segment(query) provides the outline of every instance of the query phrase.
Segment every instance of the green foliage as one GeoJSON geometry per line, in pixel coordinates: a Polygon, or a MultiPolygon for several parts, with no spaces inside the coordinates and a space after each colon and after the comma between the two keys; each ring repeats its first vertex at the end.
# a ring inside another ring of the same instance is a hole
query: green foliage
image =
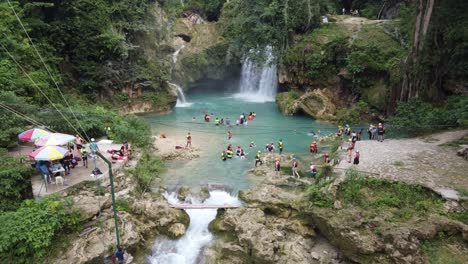
{"type": "Polygon", "coordinates": [[[317,79],[321,80],[325,80],[333,74],[337,74],[340,68],[343,67],[346,59],[347,47],[348,39],[347,41],[348,33],[342,28],[333,24],[327,24],[313,31],[304,37],[301,41],[287,49],[282,59],[282,62],[286,68],[292,67],[299,74],[313,80],[317,79]]]}
{"type": "Polygon", "coordinates": [[[31,181],[31,177],[33,173],[33,169],[26,164],[22,164],[23,157],[15,158],[8,156],[4,149],[0,149],[0,213],[6,211],[16,210],[20,205],[24,199],[29,199],[33,198],[33,195],[31,181]]]}
{"type": "Polygon", "coordinates": [[[333,200],[325,194],[319,190],[325,185],[317,185],[317,184],[309,187],[307,191],[308,198],[312,205],[320,207],[332,207],[333,205],[333,200]]]}
{"type": "Polygon", "coordinates": [[[443,200],[434,193],[418,185],[412,185],[400,182],[393,182],[384,179],[368,178],[361,175],[357,170],[352,169],[346,172],[346,178],[340,188],[338,196],[343,200],[345,204],[358,206],[366,210],[371,214],[379,215],[384,212],[394,212],[390,219],[392,221],[406,221],[416,216],[423,217],[432,212],[439,213],[443,204],[443,200]]]}
{"type": "Polygon", "coordinates": [[[184,7],[185,12],[186,11],[191,11],[200,14],[206,19],[209,21],[217,21],[221,13],[221,10],[226,0],[188,0],[184,7]]]}
{"type": "Polygon", "coordinates": [[[445,104],[440,106],[436,106],[418,99],[413,99],[407,102],[401,102],[398,106],[395,116],[390,119],[390,124],[395,128],[417,134],[421,133],[460,127],[460,128],[464,128],[468,127],[468,97],[464,96],[453,96],[448,98],[445,104]]]}
{"type": "Polygon", "coordinates": [[[466,243],[461,236],[451,235],[440,232],[434,239],[430,240],[423,241],[421,247],[422,251],[427,259],[427,263],[432,264],[460,264],[468,262],[468,247],[466,243]]]}
{"type": "Polygon", "coordinates": [[[113,124],[111,132],[112,138],[118,142],[125,142],[127,141],[134,145],[138,147],[146,147],[152,144],[151,131],[149,125],[141,119],[135,116],[128,116],[123,118],[119,118],[113,124]]]}
{"type": "Polygon", "coordinates": [[[140,194],[142,194],[149,190],[152,184],[155,179],[160,177],[160,175],[164,172],[165,168],[163,163],[160,158],[149,153],[145,152],[140,159],[135,169],[129,171],[129,173],[132,177],[136,184],[136,191],[140,194]]]}
{"type": "Polygon", "coordinates": [[[319,23],[321,11],[329,5],[324,4],[325,1],[297,0],[298,1],[268,0],[251,1],[247,0],[232,0],[224,4],[223,15],[221,20],[225,27],[224,35],[232,45],[232,46],[243,54],[248,50],[269,45],[278,48],[279,53],[289,45],[294,33],[302,33],[316,27],[319,23]]]}
{"type": "Polygon", "coordinates": [[[121,211],[127,212],[128,213],[132,213],[132,211],[131,206],[132,208],[131,202],[127,199],[122,198],[118,198],[116,201],[117,210],[120,212],[121,211]]]}
{"type": "Polygon", "coordinates": [[[33,263],[35,259],[41,263],[40,259],[46,255],[55,238],[62,232],[66,232],[75,229],[79,221],[79,213],[71,208],[71,200],[59,200],[58,196],[53,195],[40,199],[40,201],[26,200],[17,211],[7,212],[0,214],[0,252],[0,256],[5,263],[33,263]]]}

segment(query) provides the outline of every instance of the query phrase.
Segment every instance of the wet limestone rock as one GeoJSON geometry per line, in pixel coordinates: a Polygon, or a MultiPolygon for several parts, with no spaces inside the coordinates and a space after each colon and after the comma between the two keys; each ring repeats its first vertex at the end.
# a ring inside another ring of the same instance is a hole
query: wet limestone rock
{"type": "Polygon", "coordinates": [[[185,234],[186,230],[186,226],[184,224],[180,223],[174,223],[176,224],[173,224],[169,227],[168,232],[169,237],[170,237],[174,239],[180,237],[185,234]]]}
{"type": "Polygon", "coordinates": [[[293,115],[301,113],[304,113],[317,119],[328,120],[333,119],[334,115],[336,111],[336,106],[333,102],[332,98],[335,96],[327,89],[316,89],[304,93],[296,91],[290,92],[279,93],[276,98],[276,101],[280,110],[284,114],[289,115],[293,115]]]}
{"type": "MultiPolygon", "coordinates": [[[[54,263],[66,264],[71,263],[83,263],[95,261],[102,261],[104,257],[106,257],[110,255],[109,249],[113,247],[116,243],[114,220],[110,213],[99,220],[103,222],[96,226],[88,232],[81,235],[74,240],[68,251],[64,252],[54,263]]],[[[130,248],[136,246],[141,240],[141,235],[139,232],[139,227],[140,223],[132,216],[124,212],[119,212],[119,225],[121,237],[121,243],[124,248],[130,248]]]]}
{"type": "Polygon", "coordinates": [[[73,197],[73,206],[81,211],[81,215],[80,213],[81,221],[87,221],[98,215],[100,211],[110,207],[112,203],[110,195],[108,194],[104,196],[94,196],[92,192],[88,192],[84,193],[78,195],[73,197]]]}
{"type": "Polygon", "coordinates": [[[235,234],[235,243],[231,242],[219,242],[216,246],[219,255],[226,255],[233,254],[238,259],[252,261],[256,263],[318,263],[313,258],[309,248],[314,247],[314,242],[313,238],[315,234],[312,229],[297,219],[291,219],[272,217],[266,214],[260,208],[243,208],[239,209],[228,209],[221,218],[211,229],[220,234],[226,233],[229,237],[235,234]]]}
{"type": "Polygon", "coordinates": [[[150,228],[156,228],[161,233],[173,238],[179,237],[183,235],[189,224],[190,218],[184,210],[171,208],[169,204],[163,199],[150,199],[148,193],[145,199],[139,199],[134,201],[132,210],[144,224],[150,228]],[[175,225],[180,223],[181,225],[175,225]],[[184,228],[181,227],[183,224],[184,228]]]}

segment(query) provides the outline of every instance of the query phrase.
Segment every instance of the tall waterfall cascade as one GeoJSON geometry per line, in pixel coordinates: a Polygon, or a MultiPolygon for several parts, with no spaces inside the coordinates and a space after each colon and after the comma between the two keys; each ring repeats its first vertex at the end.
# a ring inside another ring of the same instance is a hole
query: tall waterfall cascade
{"type": "MultiPolygon", "coordinates": [[[[277,67],[274,63],[275,58],[272,53],[272,46],[266,46],[265,51],[266,61],[261,65],[251,59],[249,54],[247,55],[242,67],[240,86],[240,92],[236,96],[247,101],[258,102],[270,102],[275,101],[278,86],[277,71],[277,67]]],[[[254,53],[254,51],[250,51],[250,55],[254,53]]]]}
{"type": "MultiPolygon", "coordinates": [[[[177,98],[176,107],[187,107],[191,106],[191,103],[188,103],[185,96],[183,89],[178,85],[174,83],[168,82],[168,84],[175,87],[177,91],[177,98]]],[[[172,55],[173,68],[173,70],[177,62],[179,54],[180,54],[181,50],[185,48],[185,45],[183,45],[179,46],[172,55]]]]}
{"type": "MultiPolygon", "coordinates": [[[[163,239],[156,240],[152,248],[152,254],[147,257],[147,262],[153,264],[192,264],[199,263],[202,251],[213,239],[213,235],[209,232],[208,227],[209,223],[216,218],[217,209],[187,209],[186,211],[190,218],[190,224],[185,234],[177,240],[163,239]]],[[[195,198],[190,199],[192,204],[201,204],[208,205],[227,204],[235,206],[240,206],[241,204],[237,197],[232,196],[228,193],[224,191],[210,191],[210,197],[203,202],[195,198]]],[[[169,203],[174,204],[182,204],[177,198],[177,194],[174,193],[165,195],[169,203]]]]}

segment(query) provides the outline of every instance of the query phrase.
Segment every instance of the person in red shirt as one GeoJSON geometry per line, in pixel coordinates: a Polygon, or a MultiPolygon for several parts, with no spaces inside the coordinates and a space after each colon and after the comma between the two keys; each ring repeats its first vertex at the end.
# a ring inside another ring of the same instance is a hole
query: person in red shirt
{"type": "Polygon", "coordinates": [[[331,160],[328,153],[325,153],[324,158],[325,156],[325,163],[328,164],[329,164],[331,160]]]}
{"type": "Polygon", "coordinates": [[[312,153],[316,153],[318,152],[317,145],[316,141],[315,141],[311,143],[310,146],[310,152],[312,153]]]}

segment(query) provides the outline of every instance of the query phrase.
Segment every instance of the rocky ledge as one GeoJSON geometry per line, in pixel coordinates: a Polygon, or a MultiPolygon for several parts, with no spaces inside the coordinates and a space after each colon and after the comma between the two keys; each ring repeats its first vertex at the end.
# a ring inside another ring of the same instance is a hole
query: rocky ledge
{"type": "MultiPolygon", "coordinates": [[[[128,252],[135,250],[158,235],[165,235],[172,238],[177,238],[184,235],[190,220],[188,215],[183,210],[171,208],[167,201],[160,195],[155,193],[145,194],[137,199],[129,194],[133,189],[132,184],[128,182],[123,173],[118,173],[115,178],[116,197],[119,210],[118,215],[121,245],[128,252]]],[[[99,261],[110,255],[116,244],[116,238],[111,199],[108,190],[105,195],[101,195],[95,188],[95,182],[89,182],[75,188],[62,195],[73,198],[73,206],[81,211],[81,218],[84,228],[81,232],[71,239],[71,244],[66,251],[61,253],[59,258],[52,263],[85,263],[99,261]]],[[[99,186],[104,190],[109,188],[109,181],[103,180],[99,186]]]]}
{"type": "MultiPolygon", "coordinates": [[[[458,204],[454,206],[445,206],[441,197],[427,189],[417,189],[420,195],[427,195],[434,203],[434,209],[427,207],[433,205],[422,202],[419,210],[426,211],[411,213],[404,205],[386,206],[380,211],[372,207],[358,206],[343,198],[349,183],[345,180],[335,183],[333,179],[327,182],[321,180],[317,182],[306,179],[296,179],[289,176],[274,178],[262,166],[249,172],[255,175],[262,174],[266,177],[264,182],[252,190],[240,191],[239,196],[247,208],[219,210],[217,218],[210,224],[210,229],[220,237],[205,253],[206,263],[345,263],[349,262],[366,263],[427,263],[430,251],[437,255],[441,249],[452,258],[464,259],[468,251],[468,226],[461,220],[454,218],[454,214],[463,215],[467,211],[458,204]],[[442,236],[446,237],[452,242],[443,242],[442,247],[428,250],[442,236]]],[[[362,188],[360,195],[371,197],[370,190],[362,188]]],[[[384,182],[391,187],[393,183],[384,182]]],[[[358,197],[353,199],[366,199],[358,197]]]]}

